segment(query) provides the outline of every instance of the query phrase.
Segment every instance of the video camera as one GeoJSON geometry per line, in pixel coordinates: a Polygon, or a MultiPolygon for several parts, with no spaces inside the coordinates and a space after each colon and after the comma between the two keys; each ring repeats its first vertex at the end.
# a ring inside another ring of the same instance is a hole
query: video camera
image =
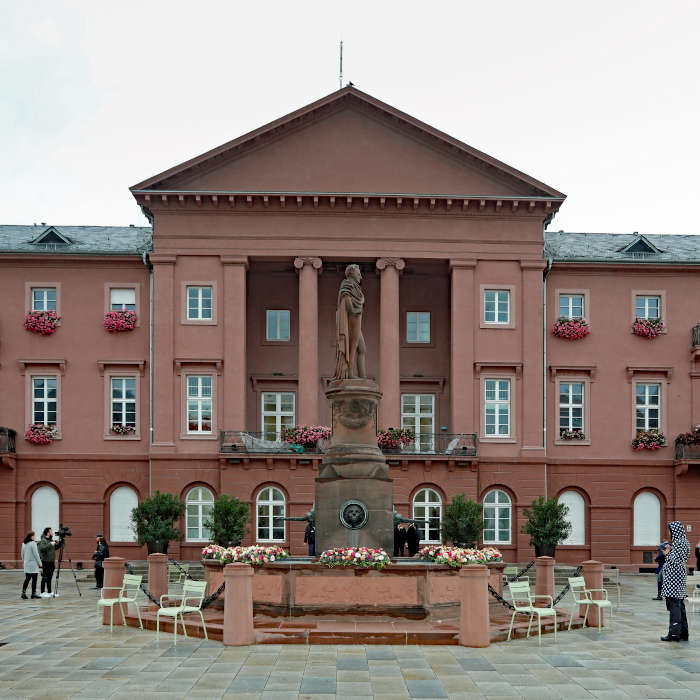
{"type": "Polygon", "coordinates": [[[72,536],[72,533],[69,527],[65,526],[61,523],[58,530],[57,529],[56,534],[59,538],[62,544],[66,536],[72,536]]]}

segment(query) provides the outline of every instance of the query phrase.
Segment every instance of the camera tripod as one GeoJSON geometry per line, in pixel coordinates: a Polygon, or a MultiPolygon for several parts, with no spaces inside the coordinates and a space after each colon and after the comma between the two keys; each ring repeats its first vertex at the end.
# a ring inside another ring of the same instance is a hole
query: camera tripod
{"type": "MultiPolygon", "coordinates": [[[[64,556],[64,551],[66,546],[65,537],[61,537],[59,547],[59,556],[54,589],[54,594],[58,595],[59,581],[61,569],[64,556]]],[[[78,584],[78,580],[74,569],[70,557],[67,557],[71,572],[72,572],[76,587],[80,597],[83,597],[78,584]]]]}

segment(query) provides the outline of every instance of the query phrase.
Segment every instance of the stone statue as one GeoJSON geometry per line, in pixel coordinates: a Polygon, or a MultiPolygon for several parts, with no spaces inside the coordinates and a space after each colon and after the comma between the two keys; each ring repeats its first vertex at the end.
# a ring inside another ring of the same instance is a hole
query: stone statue
{"type": "Polygon", "coordinates": [[[405,518],[401,516],[395,508],[393,510],[393,520],[395,526],[401,523],[407,523],[416,525],[424,522],[420,520],[418,520],[405,518]]]}
{"type": "Polygon", "coordinates": [[[366,378],[365,361],[366,348],[361,326],[365,298],[360,283],[362,278],[359,266],[354,264],[346,266],[345,277],[339,289],[336,317],[336,367],[334,375],[334,380],[366,378]]]}
{"type": "Polygon", "coordinates": [[[314,508],[313,508],[302,516],[286,517],[282,519],[288,521],[307,522],[313,525],[315,521],[315,516],[314,508]]]}

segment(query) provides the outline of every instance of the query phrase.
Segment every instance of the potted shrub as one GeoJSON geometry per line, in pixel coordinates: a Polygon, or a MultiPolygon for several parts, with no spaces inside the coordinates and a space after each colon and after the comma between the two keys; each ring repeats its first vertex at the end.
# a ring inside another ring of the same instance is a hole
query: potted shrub
{"type": "Polygon", "coordinates": [[[537,500],[533,501],[529,509],[524,509],[524,514],[527,520],[522,529],[523,533],[530,535],[530,545],[534,546],[536,556],[554,556],[556,546],[566,540],[571,530],[571,524],[566,518],[569,509],[567,505],[558,503],[555,498],[545,499],[541,495],[537,500]]]}
{"type": "Polygon", "coordinates": [[[178,498],[172,494],[156,491],[154,495],[147,498],[132,510],[132,522],[139,544],[147,545],[148,553],[167,553],[169,541],[182,539],[182,532],[173,524],[185,513],[185,504],[178,498]]]}
{"type": "Polygon", "coordinates": [[[552,335],[569,340],[577,340],[582,338],[590,333],[590,326],[587,321],[581,318],[573,318],[561,317],[553,324],[552,331],[552,335]]]}
{"type": "Polygon", "coordinates": [[[632,328],[632,333],[638,336],[648,339],[653,339],[663,332],[665,328],[663,321],[660,319],[649,318],[651,319],[644,319],[636,318],[632,328]]]}
{"type": "Polygon", "coordinates": [[[411,445],[415,440],[415,432],[409,428],[391,428],[378,431],[377,436],[377,442],[379,447],[384,450],[397,450],[404,446],[411,445]]]}
{"type": "Polygon", "coordinates": [[[125,310],[118,310],[105,313],[103,323],[105,330],[109,332],[115,332],[132,331],[136,327],[137,317],[135,311],[125,310]]]}
{"type": "Polygon", "coordinates": [[[482,504],[466,498],[464,494],[457,494],[451,503],[446,506],[441,526],[443,543],[451,542],[456,547],[476,547],[481,537],[484,527],[482,504]]]}
{"type": "Polygon", "coordinates": [[[30,424],[25,433],[25,439],[32,444],[41,445],[49,445],[57,436],[57,430],[56,425],[30,424]]]}
{"type": "Polygon", "coordinates": [[[647,430],[638,430],[634,439],[632,442],[632,448],[635,450],[654,450],[662,448],[666,445],[666,439],[664,434],[655,429],[647,430]]]}
{"type": "Polygon", "coordinates": [[[233,496],[223,494],[216,499],[210,518],[204,521],[203,525],[211,531],[211,542],[221,547],[239,546],[245,534],[246,525],[250,516],[249,505],[233,496]]]}
{"type": "Polygon", "coordinates": [[[26,314],[24,320],[24,325],[25,329],[34,332],[43,336],[52,334],[56,331],[60,318],[55,311],[50,310],[48,311],[32,311],[26,314]]]}

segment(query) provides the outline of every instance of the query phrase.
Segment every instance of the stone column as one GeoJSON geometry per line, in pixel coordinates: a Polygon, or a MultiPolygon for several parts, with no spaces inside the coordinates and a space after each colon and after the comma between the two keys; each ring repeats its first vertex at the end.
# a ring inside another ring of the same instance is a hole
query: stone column
{"type": "Polygon", "coordinates": [[[252,583],[253,569],[250,565],[238,563],[228,564],[224,567],[225,593],[223,642],[225,645],[240,646],[254,644],[252,583]]]}
{"type": "MultiPolygon", "coordinates": [[[[103,564],[104,570],[104,580],[103,584],[105,588],[121,588],[125,572],[124,563],[124,559],[120,557],[111,557],[104,560],[103,564]]],[[[123,623],[123,617],[120,609],[118,605],[113,605],[113,624],[120,625],[123,623]]],[[[105,599],[118,598],[119,590],[104,590],[103,595],[105,599]]],[[[103,624],[109,624],[110,620],[110,611],[106,606],[103,610],[103,624]]]]}
{"type": "Polygon", "coordinates": [[[379,258],[375,264],[380,276],[379,358],[379,385],[383,396],[379,409],[379,428],[400,427],[401,422],[400,401],[400,355],[399,274],[405,267],[405,261],[400,258],[379,258]]]}
{"type": "MultiPolygon", "coordinates": [[[[536,558],[536,586],[535,591],[536,595],[548,595],[554,597],[555,593],[554,566],[555,562],[554,558],[547,556],[542,556],[536,558]]],[[[541,598],[536,600],[537,605],[546,606],[549,602],[545,599],[541,598]]]]}
{"type": "Polygon", "coordinates": [[[297,424],[316,425],[319,420],[319,373],[318,350],[318,274],[322,267],[322,259],[317,257],[296,257],[293,263],[299,274],[298,348],[297,424]]]}
{"type": "Polygon", "coordinates": [[[472,565],[462,567],[459,571],[458,579],[460,607],[460,626],[459,641],[460,645],[479,648],[490,646],[490,630],[488,590],[489,570],[485,565],[472,565]]]}
{"type": "MultiPolygon", "coordinates": [[[[585,580],[586,589],[603,589],[603,563],[596,560],[583,561],[583,576],[585,580]]],[[[599,610],[596,606],[584,606],[587,611],[584,626],[597,627],[599,610]]],[[[591,594],[592,599],[601,599],[604,597],[602,592],[596,591],[591,594]]],[[[600,614],[602,618],[601,627],[605,626],[604,612],[600,609],[600,614]]]]}
{"type": "Polygon", "coordinates": [[[221,256],[221,262],[223,266],[223,302],[220,315],[223,319],[223,349],[224,353],[223,384],[218,391],[219,398],[223,403],[223,424],[220,429],[229,430],[247,430],[246,409],[247,393],[246,370],[246,273],[248,262],[247,257],[221,256]]]}
{"type": "MultiPolygon", "coordinates": [[[[160,553],[148,554],[148,589],[153,597],[160,602],[160,596],[168,594],[168,559],[167,555],[160,553]]],[[[156,607],[152,602],[149,607],[154,608],[156,607]]]]}
{"type": "Polygon", "coordinates": [[[475,297],[474,284],[474,272],[477,262],[473,260],[450,260],[451,276],[451,320],[450,375],[451,433],[479,433],[479,423],[474,417],[474,405],[479,401],[478,391],[474,385],[474,346],[473,339],[478,323],[476,317],[479,311],[479,300],[475,297]],[[474,395],[477,391],[477,402],[474,395]]]}

